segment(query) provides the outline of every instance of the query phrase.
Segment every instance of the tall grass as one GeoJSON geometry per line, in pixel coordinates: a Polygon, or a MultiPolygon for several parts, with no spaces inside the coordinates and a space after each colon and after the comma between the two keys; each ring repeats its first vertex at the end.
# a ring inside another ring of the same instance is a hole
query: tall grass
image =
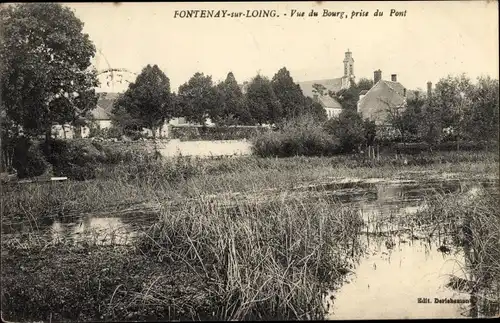
{"type": "Polygon", "coordinates": [[[451,235],[453,241],[465,254],[464,270],[468,275],[469,287],[467,292],[471,293],[471,316],[476,317],[481,314],[488,316],[500,314],[500,197],[497,192],[491,192],[477,188],[464,193],[451,196],[437,196],[428,200],[426,210],[418,213],[412,219],[416,227],[427,227],[431,235],[451,235]]]}
{"type": "Polygon", "coordinates": [[[230,201],[219,202],[199,199],[187,205],[180,213],[164,211],[162,221],[152,226],[142,242],[142,249],[173,262],[182,261],[209,281],[208,294],[216,309],[215,318],[226,320],[257,319],[322,319],[324,314],[322,295],[328,285],[337,282],[351,265],[352,256],[357,253],[357,241],[356,236],[362,221],[354,210],[320,201],[313,204],[306,204],[302,201],[274,199],[265,203],[239,201],[229,208],[230,201]]]}
{"type": "Polygon", "coordinates": [[[461,173],[465,176],[493,176],[498,177],[498,156],[493,154],[450,153],[439,156],[420,157],[426,161],[411,160],[405,165],[401,159],[397,161],[383,158],[376,165],[355,156],[271,158],[245,157],[216,160],[182,157],[167,159],[144,158],[139,154],[129,162],[118,162],[112,165],[102,164],[94,166],[93,171],[96,175],[96,179],[85,181],[72,181],[49,183],[17,184],[2,185],[2,209],[3,221],[14,218],[29,219],[58,213],[98,211],[123,204],[157,201],[163,204],[167,201],[181,200],[206,195],[229,193],[252,194],[263,194],[271,189],[278,192],[302,185],[327,181],[333,178],[366,178],[375,177],[398,178],[415,178],[420,171],[424,177],[428,171],[440,173],[446,172],[461,173]]]}

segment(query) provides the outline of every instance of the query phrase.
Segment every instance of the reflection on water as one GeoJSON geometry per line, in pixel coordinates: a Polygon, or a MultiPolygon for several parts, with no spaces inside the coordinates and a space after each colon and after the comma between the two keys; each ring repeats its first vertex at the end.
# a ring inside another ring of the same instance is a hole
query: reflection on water
{"type": "Polygon", "coordinates": [[[131,243],[138,234],[134,231],[118,217],[86,217],[79,220],[75,223],[64,225],[55,220],[51,227],[52,241],[57,243],[62,241],[65,239],[69,239],[76,243],[86,242],[101,245],[110,245],[108,244],[122,245],[131,243]]]}
{"type": "MultiPolygon", "coordinates": [[[[463,267],[464,255],[451,252],[441,252],[449,249],[445,242],[438,243],[425,240],[411,240],[416,235],[407,232],[388,235],[384,237],[378,236],[371,233],[392,232],[403,229],[398,226],[398,217],[423,211],[427,206],[424,198],[437,194],[451,194],[466,191],[469,197],[473,199],[482,188],[498,188],[498,181],[478,183],[454,180],[417,182],[413,181],[388,182],[367,180],[363,183],[333,183],[306,188],[304,199],[311,199],[315,192],[339,202],[346,203],[358,209],[366,225],[366,233],[360,236],[361,242],[366,245],[366,255],[361,258],[353,276],[349,277],[350,281],[337,290],[327,318],[333,319],[418,318],[441,318],[467,316],[469,303],[435,303],[435,299],[454,299],[458,302],[470,300],[467,293],[455,291],[445,286],[450,280],[450,275],[464,279],[463,267]]],[[[88,242],[98,244],[130,244],[138,234],[140,225],[154,223],[157,219],[156,215],[119,217],[108,214],[104,216],[88,215],[67,220],[42,219],[36,223],[26,222],[2,226],[2,232],[18,234],[37,232],[52,242],[71,241],[75,243],[88,242]]]]}
{"type": "Polygon", "coordinates": [[[358,202],[359,211],[365,223],[366,233],[358,237],[366,247],[366,255],[360,259],[355,272],[342,287],[327,297],[329,303],[327,319],[379,319],[424,318],[456,318],[470,315],[471,305],[471,297],[469,293],[452,289],[449,285],[451,278],[467,281],[464,270],[465,266],[465,257],[463,252],[452,252],[451,247],[445,241],[413,240],[414,234],[405,231],[398,224],[398,217],[403,217],[408,214],[414,214],[427,208],[424,198],[426,191],[443,194],[467,191],[465,198],[474,198],[483,188],[498,187],[489,183],[472,183],[468,185],[449,183],[421,187],[414,185],[394,185],[376,184],[377,198],[358,202]],[[378,233],[386,233],[381,237],[378,233]]]}
{"type": "Polygon", "coordinates": [[[367,254],[361,261],[349,283],[344,284],[334,295],[335,299],[326,318],[331,319],[361,319],[444,318],[459,317],[468,314],[468,303],[435,303],[435,299],[452,299],[458,302],[469,302],[470,296],[466,293],[460,293],[445,287],[452,275],[462,278],[463,254],[445,254],[437,250],[439,246],[421,241],[411,241],[409,237],[392,237],[392,243],[388,243],[386,238],[370,238],[360,237],[367,246],[367,254]]]}

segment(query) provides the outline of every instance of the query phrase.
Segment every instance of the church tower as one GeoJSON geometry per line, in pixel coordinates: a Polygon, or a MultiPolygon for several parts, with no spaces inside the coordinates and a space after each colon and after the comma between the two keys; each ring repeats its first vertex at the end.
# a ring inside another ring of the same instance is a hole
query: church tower
{"type": "Polygon", "coordinates": [[[352,79],[354,81],[355,78],[354,73],[354,60],[352,57],[352,51],[351,53],[349,49],[345,53],[345,57],[343,61],[344,65],[344,75],[342,78],[342,88],[349,88],[352,79]]]}

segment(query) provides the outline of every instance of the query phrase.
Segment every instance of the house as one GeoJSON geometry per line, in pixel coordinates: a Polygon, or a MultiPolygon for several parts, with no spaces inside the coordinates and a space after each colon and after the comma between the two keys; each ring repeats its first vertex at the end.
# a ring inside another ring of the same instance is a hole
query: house
{"type": "Polygon", "coordinates": [[[119,93],[104,92],[99,94],[98,102],[95,109],[91,111],[92,117],[96,126],[102,129],[111,128],[111,120],[113,107],[114,103],[119,97],[119,93]]]}
{"type": "Polygon", "coordinates": [[[397,81],[397,74],[392,74],[390,81],[382,79],[382,72],[378,70],[374,72],[374,85],[370,90],[360,92],[360,94],[357,106],[357,111],[363,115],[363,117],[373,121],[378,125],[385,125],[391,112],[401,108],[402,109],[406,108],[407,94],[407,90],[401,83],[397,81]]]}
{"type": "Polygon", "coordinates": [[[348,50],[345,54],[343,62],[344,66],[344,75],[341,77],[329,79],[315,80],[307,81],[298,83],[304,95],[311,98],[322,105],[325,109],[329,119],[338,115],[342,110],[340,103],[329,95],[331,93],[336,93],[344,89],[348,89],[355,80],[354,71],[354,60],[352,56],[352,52],[348,50]]]}

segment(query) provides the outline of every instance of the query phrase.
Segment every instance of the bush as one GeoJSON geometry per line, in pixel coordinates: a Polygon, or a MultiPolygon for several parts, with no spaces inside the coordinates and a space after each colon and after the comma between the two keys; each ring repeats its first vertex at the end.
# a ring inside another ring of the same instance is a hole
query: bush
{"type": "Polygon", "coordinates": [[[13,162],[13,166],[17,171],[18,178],[24,178],[33,177],[41,175],[45,172],[49,165],[42,152],[41,151],[39,144],[35,144],[31,142],[28,138],[24,137],[20,137],[16,139],[14,149],[13,162]]]}
{"type": "Polygon", "coordinates": [[[357,150],[360,145],[366,142],[365,135],[373,135],[369,131],[365,134],[364,123],[360,115],[356,111],[345,109],[340,114],[338,117],[328,120],[325,126],[326,131],[329,134],[339,142],[339,148],[340,152],[349,153],[357,150]]]}
{"type": "Polygon", "coordinates": [[[285,157],[302,155],[305,156],[326,156],[334,154],[338,149],[338,144],[323,128],[320,123],[316,122],[311,116],[303,116],[289,121],[280,129],[276,131],[263,133],[257,136],[252,139],[253,145],[252,149],[254,154],[261,157],[285,157]]]}
{"type": "Polygon", "coordinates": [[[115,165],[121,163],[139,164],[154,159],[154,155],[145,151],[134,151],[130,149],[125,149],[120,145],[114,145],[104,146],[100,143],[83,139],[81,140],[54,140],[51,142],[50,151],[46,157],[53,167],[55,176],[66,176],[69,178],[77,180],[85,180],[95,178],[99,173],[101,167],[107,165],[115,165]]]}
{"type": "Polygon", "coordinates": [[[183,141],[194,140],[235,140],[248,139],[259,134],[267,131],[269,129],[262,127],[229,127],[218,126],[216,127],[171,127],[171,138],[175,139],[179,139],[183,141]]]}

